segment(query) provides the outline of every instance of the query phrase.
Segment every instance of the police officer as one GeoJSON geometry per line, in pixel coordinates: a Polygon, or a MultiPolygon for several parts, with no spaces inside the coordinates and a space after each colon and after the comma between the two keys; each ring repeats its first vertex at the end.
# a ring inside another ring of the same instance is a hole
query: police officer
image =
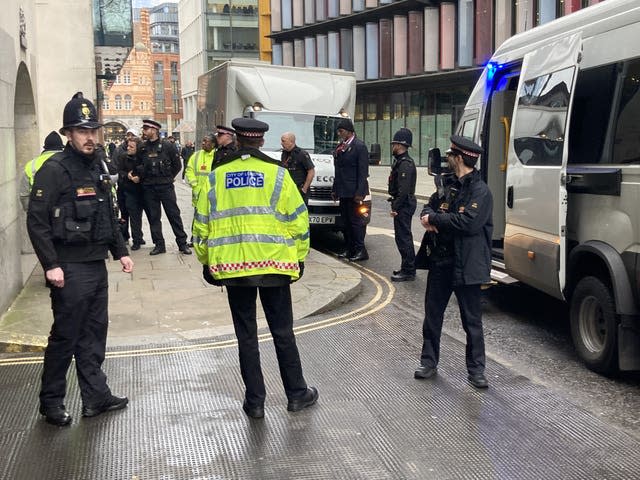
{"type": "Polygon", "coordinates": [[[368,180],[368,151],[366,146],[355,134],[353,124],[350,119],[342,119],[337,123],[336,131],[341,140],[334,153],[335,178],[332,188],[332,198],[340,202],[341,217],[344,223],[343,233],[345,237],[346,251],[339,256],[347,258],[351,261],[361,261],[369,258],[365,245],[366,225],[366,220],[359,214],[358,209],[369,192],[368,180]]]}
{"type": "Polygon", "coordinates": [[[452,134],[450,148],[446,153],[449,167],[453,174],[445,184],[443,194],[434,193],[421,213],[421,223],[427,231],[416,259],[417,268],[429,268],[425,301],[425,318],[423,326],[423,343],[420,366],[414,372],[415,378],[423,379],[433,377],[437,372],[440,349],[440,340],[444,314],[451,293],[455,293],[459,305],[463,327],[467,336],[466,361],[469,382],[476,388],[485,388],[489,385],[485,375],[485,356],[481,304],[481,286],[490,281],[492,227],[492,196],[479,171],[474,168],[482,152],[482,148],[467,138],[452,134]]]}
{"type": "Polygon", "coordinates": [[[161,214],[161,205],[164,210],[173,231],[180,252],[189,256],[192,252],[187,245],[187,236],[183,227],[180,210],[177,204],[174,183],[174,178],[181,169],[180,156],[174,144],[168,141],[162,141],[159,136],[161,125],[153,120],[144,119],[142,129],[144,142],[139,152],[141,161],[137,169],[143,188],[145,206],[150,226],[151,234],[155,247],[151,250],[150,255],[158,255],[166,252],[165,241],[162,233],[161,214]]]}
{"type": "Polygon", "coordinates": [[[315,167],[308,152],[296,145],[296,136],[291,132],[284,132],[281,137],[282,154],[281,155],[281,162],[287,169],[298,188],[306,205],[308,205],[308,190],[312,182],[315,175],[315,167]]]}
{"type": "Polygon", "coordinates": [[[102,126],[97,120],[95,107],[89,100],[79,97],[68,102],[64,109],[62,133],[69,140],[63,151],[52,156],[35,175],[27,217],[27,228],[32,244],[45,273],[47,284],[50,289],[54,319],[45,352],[40,395],[40,413],[45,416],[47,422],[60,426],[69,425],[72,419],[64,405],[67,370],[74,356],[83,405],[82,416],[90,417],[109,411],[124,408],[128,402],[128,398],[113,396],[107,384],[107,379],[101,367],[104,360],[108,323],[108,282],[105,261],[108,251],[121,262],[124,272],[132,272],[133,264],[118,228],[109,177],[96,157],[97,129],[102,126]]]}
{"type": "Polygon", "coordinates": [[[205,278],[212,283],[226,286],[228,299],[238,343],[240,367],[245,387],[244,411],[251,418],[263,418],[266,393],[260,362],[256,320],[256,296],[259,295],[273,339],[285,392],[288,399],[288,411],[299,411],[314,404],[318,398],[318,389],[306,385],[294,334],[290,284],[302,275],[305,258],[309,249],[309,228],[307,211],[295,184],[280,164],[260,151],[268,125],[255,119],[237,118],[231,123],[237,135],[240,150],[228,156],[213,169],[207,181],[206,190],[199,196],[193,232],[196,254],[203,265],[205,278]]]}
{"type": "Polygon", "coordinates": [[[56,153],[63,150],[63,144],[60,136],[56,131],[51,131],[44,140],[43,150],[40,155],[39,155],[26,164],[24,168],[24,174],[21,183],[19,196],[24,211],[27,211],[31,188],[33,184],[35,174],[41,167],[43,163],[56,153]]]}
{"type": "Polygon", "coordinates": [[[412,144],[412,132],[406,128],[402,128],[395,133],[391,143],[394,160],[388,182],[388,192],[390,196],[391,208],[390,214],[394,220],[395,241],[401,257],[401,269],[393,272],[391,280],[397,282],[415,280],[415,254],[411,226],[412,218],[417,206],[415,195],[416,177],[416,168],[413,160],[408,153],[408,149],[412,144]]]}
{"type": "Polygon", "coordinates": [[[235,133],[234,129],[219,124],[216,128],[216,145],[213,162],[213,166],[220,163],[230,154],[236,151],[235,133]]]}

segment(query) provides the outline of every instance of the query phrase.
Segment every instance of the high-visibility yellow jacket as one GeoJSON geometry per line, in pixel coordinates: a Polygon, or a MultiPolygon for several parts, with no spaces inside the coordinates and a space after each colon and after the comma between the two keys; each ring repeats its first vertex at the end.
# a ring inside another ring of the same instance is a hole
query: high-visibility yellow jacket
{"type": "Polygon", "coordinates": [[[203,188],[206,183],[206,179],[211,171],[214,155],[214,150],[207,152],[204,150],[198,150],[190,157],[185,170],[185,177],[192,189],[192,203],[195,208],[196,206],[198,197],[203,188]]]}
{"type": "Polygon", "coordinates": [[[24,168],[24,174],[21,180],[20,190],[19,192],[20,200],[24,210],[27,211],[30,192],[34,182],[34,176],[44,163],[47,160],[56,153],[60,152],[57,150],[45,150],[38,156],[27,163],[24,168]]]}
{"type": "Polygon", "coordinates": [[[193,226],[193,245],[199,260],[204,265],[208,265],[214,278],[221,281],[243,277],[273,274],[285,275],[297,280],[299,276],[299,263],[305,260],[309,250],[309,226],[307,209],[297,188],[286,168],[256,149],[244,149],[233,154],[221,164],[215,167],[207,178],[207,185],[198,199],[193,226]]]}

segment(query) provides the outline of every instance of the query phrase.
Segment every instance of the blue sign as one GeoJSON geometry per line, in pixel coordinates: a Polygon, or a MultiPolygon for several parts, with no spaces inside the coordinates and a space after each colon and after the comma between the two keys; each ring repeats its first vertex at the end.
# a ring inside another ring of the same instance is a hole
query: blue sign
{"type": "Polygon", "coordinates": [[[256,188],[262,188],[264,185],[264,175],[262,172],[248,171],[243,171],[239,172],[227,172],[225,175],[225,185],[226,189],[247,187],[256,188]]]}

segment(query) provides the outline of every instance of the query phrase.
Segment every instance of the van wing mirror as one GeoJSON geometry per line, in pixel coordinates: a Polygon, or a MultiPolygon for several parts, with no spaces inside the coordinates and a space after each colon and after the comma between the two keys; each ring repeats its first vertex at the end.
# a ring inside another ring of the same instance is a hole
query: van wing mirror
{"type": "Polygon", "coordinates": [[[433,148],[428,151],[428,174],[432,176],[436,176],[442,174],[442,160],[441,153],[439,148],[433,148]]]}

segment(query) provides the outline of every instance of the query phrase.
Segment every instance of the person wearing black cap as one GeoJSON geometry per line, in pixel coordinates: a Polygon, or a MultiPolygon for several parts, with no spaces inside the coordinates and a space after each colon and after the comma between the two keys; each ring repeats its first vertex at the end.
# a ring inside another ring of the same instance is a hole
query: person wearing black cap
{"type": "Polygon", "coordinates": [[[353,124],[350,119],[343,119],[338,122],[336,129],[341,141],[334,153],[334,161],[335,175],[332,190],[332,196],[334,200],[339,200],[345,240],[346,250],[340,256],[345,257],[352,261],[368,260],[369,256],[365,247],[366,221],[358,212],[359,207],[369,192],[368,180],[368,151],[366,146],[355,134],[353,124]]]}
{"type": "Polygon", "coordinates": [[[49,423],[59,426],[69,425],[72,420],[64,405],[67,371],[74,357],[83,405],[82,416],[91,417],[109,411],[124,408],[128,402],[128,398],[113,396],[107,384],[107,378],[102,369],[105,354],[108,323],[108,280],[105,260],[109,251],[121,264],[124,272],[132,272],[133,265],[118,226],[112,195],[112,186],[104,165],[96,158],[97,130],[103,126],[98,122],[95,107],[89,100],[80,97],[70,100],[64,108],[62,133],[68,139],[64,150],[52,156],[35,175],[27,216],[27,230],[37,256],[43,268],[51,296],[54,319],[45,352],[40,395],[40,412],[49,423]]]}
{"type": "Polygon", "coordinates": [[[57,132],[53,131],[46,136],[44,143],[43,150],[40,155],[39,155],[26,164],[24,168],[24,174],[21,180],[20,193],[19,193],[21,204],[24,210],[27,211],[31,188],[34,180],[35,174],[48,159],[56,153],[63,150],[63,144],[60,136],[57,132]]]}
{"type": "Polygon", "coordinates": [[[174,144],[160,139],[159,132],[161,125],[156,121],[149,119],[144,119],[142,129],[144,142],[138,152],[140,163],[134,173],[140,177],[143,188],[145,207],[150,226],[151,234],[155,247],[151,250],[150,255],[162,254],[166,252],[165,242],[162,231],[161,212],[162,207],[168,219],[176,239],[179,250],[182,254],[190,255],[191,251],[187,245],[187,236],[184,230],[175,192],[174,179],[182,167],[179,154],[174,144]]]}
{"type": "Polygon", "coordinates": [[[290,283],[300,278],[304,270],[304,262],[309,249],[309,226],[307,210],[295,184],[282,165],[258,150],[264,143],[264,133],[270,128],[266,123],[250,118],[233,119],[232,125],[236,132],[239,148],[216,165],[206,180],[205,189],[199,197],[193,228],[194,246],[198,259],[203,265],[203,275],[210,284],[225,285],[238,344],[240,368],[245,387],[243,410],[250,418],[263,419],[266,393],[260,362],[256,320],[256,300],[259,295],[275,347],[284,389],[288,399],[287,411],[296,412],[315,404],[318,398],[318,390],[306,384],[293,329],[293,316],[290,283]]]}
{"type": "Polygon", "coordinates": [[[213,162],[214,166],[220,163],[230,154],[237,150],[235,143],[235,131],[231,128],[221,125],[217,125],[216,128],[215,140],[216,138],[216,145],[213,162]]]}
{"type": "Polygon", "coordinates": [[[416,257],[416,268],[429,268],[425,299],[425,317],[423,325],[423,343],[420,366],[414,371],[414,377],[421,379],[433,377],[437,372],[440,350],[440,340],[444,313],[451,294],[455,293],[459,305],[463,327],[467,336],[466,361],[469,382],[476,388],[485,388],[489,385],[485,375],[485,352],[482,321],[481,298],[481,286],[490,282],[493,196],[475,166],[484,149],[465,137],[451,135],[451,148],[446,152],[448,164],[454,176],[445,186],[444,195],[435,192],[421,213],[421,222],[427,232],[416,257]],[[434,234],[435,242],[429,237],[434,234]]]}
{"type": "Polygon", "coordinates": [[[394,222],[395,241],[401,257],[401,268],[393,272],[391,280],[397,282],[415,280],[415,252],[411,227],[413,215],[418,207],[415,195],[416,177],[416,168],[413,160],[408,153],[408,149],[412,144],[412,132],[406,128],[402,128],[395,133],[391,143],[394,160],[388,182],[388,192],[390,196],[391,208],[390,214],[393,218],[394,222]]]}

